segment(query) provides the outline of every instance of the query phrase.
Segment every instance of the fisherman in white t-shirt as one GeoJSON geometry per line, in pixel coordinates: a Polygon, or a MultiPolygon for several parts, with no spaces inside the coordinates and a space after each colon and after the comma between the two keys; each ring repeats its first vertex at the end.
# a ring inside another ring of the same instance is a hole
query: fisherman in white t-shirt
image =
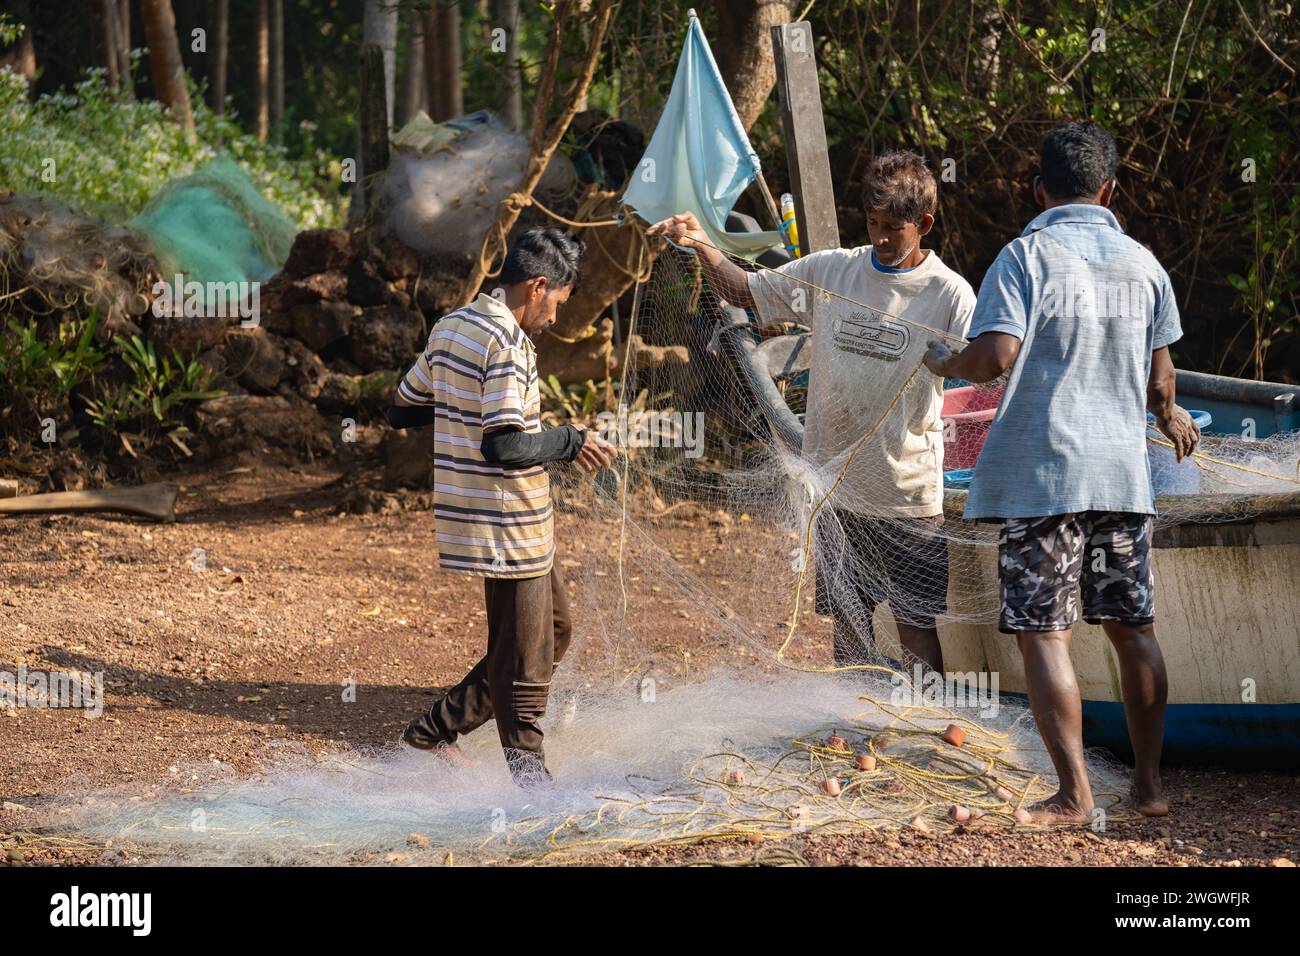
{"type": "Polygon", "coordinates": [[[935,619],[947,609],[948,551],[938,528],[943,522],[942,381],[918,366],[932,328],[955,342],[964,338],[976,300],[970,285],[919,242],[934,226],[938,187],[922,156],[910,151],[893,151],[875,158],[865,174],[864,197],[871,246],[816,252],[774,270],[745,271],[709,242],[695,215],[687,211],[654,224],[648,232],[699,252],[708,281],[721,298],[735,306],[753,309],[765,327],[791,321],[810,326],[812,348],[803,455],[814,466],[827,469],[826,485],[835,489],[817,517],[817,610],[834,618],[834,656],[837,667],[863,663],[876,646],[870,617],[878,605],[888,600],[904,647],[915,658],[941,673],[943,666],[935,619]]]}

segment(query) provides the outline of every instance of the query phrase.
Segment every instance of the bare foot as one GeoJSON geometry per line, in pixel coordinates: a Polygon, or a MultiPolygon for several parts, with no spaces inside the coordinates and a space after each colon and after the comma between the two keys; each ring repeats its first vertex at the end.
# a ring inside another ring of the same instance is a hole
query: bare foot
{"type": "Polygon", "coordinates": [[[1093,807],[1090,798],[1085,805],[1076,800],[1063,796],[1060,792],[1025,809],[1029,822],[1043,826],[1068,826],[1091,823],[1093,807]]]}
{"type": "Polygon", "coordinates": [[[1162,817],[1169,814],[1169,805],[1163,797],[1161,785],[1158,779],[1143,783],[1135,782],[1132,789],[1132,796],[1138,812],[1145,817],[1162,817]]]}

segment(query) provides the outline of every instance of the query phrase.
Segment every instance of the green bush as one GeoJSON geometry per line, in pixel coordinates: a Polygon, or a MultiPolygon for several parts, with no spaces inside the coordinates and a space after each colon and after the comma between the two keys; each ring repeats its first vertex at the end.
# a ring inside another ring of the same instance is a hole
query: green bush
{"type": "Polygon", "coordinates": [[[22,194],[47,193],[77,207],[120,222],[133,217],[172,180],[189,174],[219,153],[228,153],[246,170],[265,197],[275,203],[302,229],[335,226],[342,220],[340,160],[311,145],[308,127],[306,144],[297,158],[240,130],[231,116],[214,114],[196,89],[192,97],[197,137],[192,144],[155,99],[130,99],[107,87],[104,70],[92,68],[70,92],[55,92],[30,101],[26,80],[8,71],[0,71],[0,126],[8,132],[0,141],[0,186],[22,194]]]}

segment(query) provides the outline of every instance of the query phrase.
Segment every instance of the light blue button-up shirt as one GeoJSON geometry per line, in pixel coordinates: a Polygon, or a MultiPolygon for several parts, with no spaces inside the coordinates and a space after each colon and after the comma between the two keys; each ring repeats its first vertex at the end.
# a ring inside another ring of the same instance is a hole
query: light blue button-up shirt
{"type": "Polygon", "coordinates": [[[1047,210],[1031,221],[1021,236],[1004,247],[982,282],[968,337],[994,331],[1016,335],[1022,344],[973,476],[965,516],[970,519],[1049,516],[1092,510],[1155,513],[1145,438],[1147,391],[1152,352],[1181,338],[1179,314],[1168,275],[1150,251],[1124,233],[1110,210],[1096,204],[1071,204],[1047,210]]]}

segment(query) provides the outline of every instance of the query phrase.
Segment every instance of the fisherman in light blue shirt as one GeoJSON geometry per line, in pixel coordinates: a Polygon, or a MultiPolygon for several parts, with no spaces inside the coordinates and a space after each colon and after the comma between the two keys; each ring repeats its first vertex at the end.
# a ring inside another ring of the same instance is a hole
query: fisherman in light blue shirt
{"type": "Polygon", "coordinates": [[[999,630],[1016,635],[1024,661],[1031,708],[1060,780],[1059,792],[1030,810],[1031,818],[1044,823],[1089,823],[1094,807],[1084,764],[1080,697],[1068,650],[1081,590],[1084,620],[1102,626],[1118,658],[1130,740],[1135,754],[1134,792],[1137,809],[1148,817],[1167,814],[1159,773],[1168,679],[1155,633],[1150,549],[1154,503],[1145,440],[1147,410],[1173,444],[1178,460],[1193,451],[1200,433],[1188,414],[1175,404],[1175,373],[1168,347],[1182,335],[1170,278],[1150,251],[1124,234],[1109,206],[1116,187],[1117,151],[1111,135],[1091,123],[1072,123],[1049,132],[1043,140],[1035,196],[1045,209],[1001,252],[982,282],[966,348],[954,355],[941,341],[933,341],[924,361],[934,374],[987,383],[1010,369],[1005,391],[975,468],[965,518],[1003,522],[998,555],[1002,600],[999,630]]]}

